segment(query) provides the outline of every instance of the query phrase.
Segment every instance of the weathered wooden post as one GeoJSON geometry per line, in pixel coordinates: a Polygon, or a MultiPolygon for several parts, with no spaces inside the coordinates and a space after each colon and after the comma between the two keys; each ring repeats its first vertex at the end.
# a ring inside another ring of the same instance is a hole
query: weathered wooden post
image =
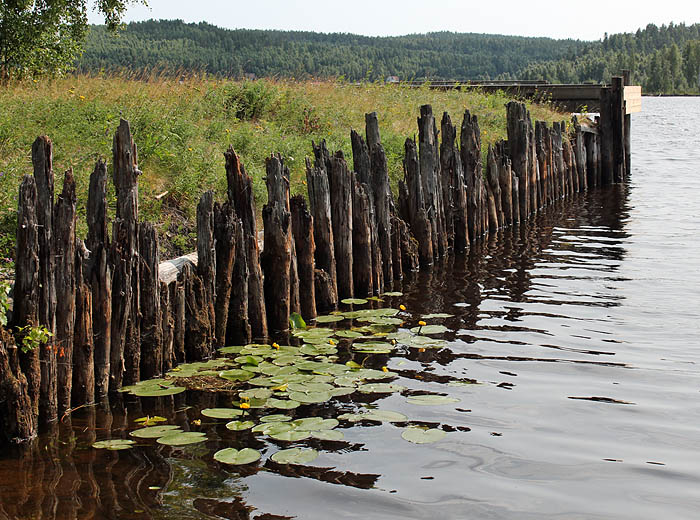
{"type": "Polygon", "coordinates": [[[268,192],[268,203],[263,207],[264,241],[264,247],[261,259],[261,263],[264,275],[264,291],[267,313],[267,319],[269,330],[274,333],[281,333],[289,329],[291,283],[290,278],[292,243],[291,214],[288,209],[289,173],[278,155],[266,158],[266,181],[268,192]]]}
{"type": "Polygon", "coordinates": [[[331,215],[333,230],[333,242],[336,265],[338,299],[353,298],[353,217],[352,213],[353,205],[354,178],[348,167],[341,151],[330,158],[330,166],[328,173],[331,207],[331,215]]]}
{"type": "Polygon", "coordinates": [[[138,188],[137,179],[139,174],[137,148],[131,137],[129,123],[122,119],[113,140],[113,178],[117,199],[116,217],[113,224],[112,263],[114,267],[112,295],[112,319],[110,360],[110,392],[116,392],[124,383],[133,384],[139,380],[140,358],[140,345],[138,321],[139,307],[138,244],[138,188]]]}
{"type": "Polygon", "coordinates": [[[222,205],[215,203],[214,208],[214,228],[216,264],[215,295],[215,321],[214,340],[216,346],[224,346],[226,342],[226,332],[229,319],[229,311],[232,289],[233,272],[237,253],[236,242],[236,231],[237,225],[240,221],[236,218],[235,212],[231,204],[228,202],[222,205]]]}
{"type": "Polygon", "coordinates": [[[140,305],[141,317],[139,322],[140,328],[141,349],[140,374],[142,379],[148,379],[161,374],[163,369],[162,328],[161,303],[160,299],[161,293],[159,274],[159,253],[157,232],[153,224],[147,222],[139,223],[139,263],[140,305]]]}
{"type": "Polygon", "coordinates": [[[358,297],[372,296],[374,290],[373,286],[372,257],[372,243],[370,197],[366,184],[361,184],[357,178],[353,183],[352,204],[352,265],[354,289],[353,294],[358,297]]]}
{"type": "Polygon", "coordinates": [[[441,123],[442,140],[440,148],[440,158],[443,188],[443,197],[445,204],[445,214],[447,221],[448,242],[455,252],[462,252],[469,248],[468,212],[467,194],[461,158],[456,145],[457,132],[448,115],[445,111],[441,123]]]}
{"type": "Polygon", "coordinates": [[[383,274],[383,285],[390,285],[394,279],[400,278],[401,273],[394,273],[393,262],[393,253],[391,239],[391,218],[394,213],[394,203],[389,181],[387,162],[385,152],[380,139],[377,114],[373,112],[365,115],[366,133],[367,146],[369,150],[371,173],[370,185],[373,196],[376,220],[378,245],[382,255],[374,255],[376,260],[380,256],[383,274]]]}
{"type": "Polygon", "coordinates": [[[326,167],[323,161],[317,161],[313,167],[307,158],[306,163],[306,174],[310,208],[314,223],[315,259],[315,273],[316,303],[319,311],[327,311],[333,309],[337,305],[338,299],[336,276],[336,266],[335,253],[333,245],[334,238],[331,217],[330,191],[326,167]]]}
{"type": "Polygon", "coordinates": [[[508,145],[513,171],[519,178],[519,196],[520,222],[526,221],[533,209],[531,205],[532,199],[531,192],[530,160],[529,125],[529,115],[524,104],[512,101],[507,104],[507,123],[508,145]]]}
{"type": "Polygon", "coordinates": [[[197,254],[198,258],[197,269],[197,274],[201,278],[205,293],[204,307],[203,311],[207,313],[212,328],[210,335],[213,339],[215,326],[216,269],[217,271],[216,258],[214,221],[214,192],[210,190],[202,194],[197,209],[197,254]]]}
{"type": "MultiPolygon", "coordinates": [[[[29,383],[20,366],[18,350],[14,343],[14,338],[4,329],[0,328],[0,388],[0,445],[3,441],[20,442],[29,439],[37,435],[38,417],[30,395],[29,383]]],[[[34,299],[38,300],[38,294],[35,289],[34,299]]]]}
{"type": "Polygon", "coordinates": [[[461,160],[464,172],[468,203],[468,221],[469,237],[471,244],[484,233],[485,229],[483,203],[485,196],[485,189],[483,183],[483,171],[481,153],[481,139],[477,116],[472,116],[469,111],[465,109],[460,135],[460,148],[461,160]]]}
{"type": "Polygon", "coordinates": [[[420,109],[420,115],[418,119],[419,135],[419,154],[420,176],[423,192],[424,205],[431,228],[431,235],[434,261],[447,254],[448,248],[444,209],[443,205],[438,144],[438,134],[431,105],[422,105],[420,109]]]}
{"type": "Polygon", "coordinates": [[[93,317],[91,289],[84,277],[89,254],[82,240],[77,240],[76,245],[75,268],[75,318],[73,356],[73,362],[74,368],[72,378],[71,406],[93,403],[95,399],[94,335],[92,321],[93,317]]]}
{"type": "Polygon", "coordinates": [[[614,115],[615,107],[613,89],[612,87],[601,88],[600,105],[601,103],[600,114],[599,133],[601,157],[601,185],[608,185],[614,182],[615,176],[615,159],[613,142],[615,133],[614,128],[614,115]]]}
{"type": "Polygon", "coordinates": [[[311,319],[317,316],[316,305],[314,263],[315,246],[313,223],[313,218],[307,208],[306,201],[302,195],[298,195],[291,198],[290,202],[292,223],[292,233],[294,238],[297,261],[297,271],[299,279],[299,294],[301,314],[304,319],[311,319]]]}
{"type": "Polygon", "coordinates": [[[513,197],[512,174],[511,162],[506,152],[506,144],[502,139],[495,144],[494,151],[498,168],[498,179],[501,196],[501,206],[503,213],[503,226],[512,226],[514,222],[513,197]]]}
{"type": "MultiPolygon", "coordinates": [[[[34,176],[25,175],[19,191],[18,206],[17,246],[15,260],[15,278],[12,327],[39,326],[40,294],[40,252],[37,209],[38,205],[37,183],[34,176]]],[[[9,351],[13,345],[8,336],[3,338],[4,348],[8,349],[7,355],[10,368],[8,372],[7,393],[19,404],[29,405],[24,412],[12,412],[8,417],[12,422],[11,427],[14,435],[24,438],[36,435],[39,418],[40,383],[42,378],[40,362],[40,352],[36,349],[25,352],[9,351]],[[9,380],[9,374],[15,376],[9,380]]],[[[44,411],[51,417],[56,415],[56,400],[51,408],[45,400],[44,411]]],[[[39,346],[42,349],[53,351],[52,344],[39,346]]]]}
{"type": "MultiPolygon", "coordinates": [[[[627,178],[631,172],[631,114],[627,112],[626,101],[624,104],[625,113],[624,111],[624,137],[625,159],[625,178],[627,178]]],[[[622,73],[624,86],[631,86],[631,70],[623,70],[622,73]]]]}
{"type": "MultiPolygon", "coordinates": [[[[232,286],[228,314],[228,321],[226,329],[226,343],[230,345],[249,344],[252,338],[252,329],[249,317],[249,303],[251,299],[249,295],[250,284],[249,279],[250,274],[248,266],[248,258],[246,237],[242,222],[238,220],[235,226],[235,233],[234,237],[236,256],[234,261],[231,284],[232,286]]],[[[267,323],[267,317],[264,322],[267,323]]]]}
{"type": "Polygon", "coordinates": [[[260,266],[260,254],[258,242],[255,204],[252,180],[246,173],[244,168],[233,148],[229,148],[224,154],[226,161],[226,171],[228,187],[228,197],[243,225],[244,237],[248,274],[248,317],[253,338],[267,338],[267,321],[263,291],[262,272],[260,266]]]}
{"type": "Polygon", "coordinates": [[[494,233],[504,226],[504,217],[502,207],[502,201],[499,180],[499,165],[493,148],[489,144],[487,158],[486,181],[488,206],[489,224],[489,230],[494,233]]]}
{"type": "Polygon", "coordinates": [[[171,286],[174,290],[175,282],[168,284],[161,281],[160,287],[161,322],[160,326],[162,342],[162,368],[163,372],[167,372],[175,366],[174,346],[175,320],[171,286]]]}
{"type": "Polygon", "coordinates": [[[57,349],[57,373],[58,407],[59,413],[70,409],[72,388],[74,328],[75,322],[75,263],[76,253],[75,236],[76,214],[76,188],[72,170],[68,169],[65,174],[62,192],[59,196],[54,208],[53,227],[53,251],[55,256],[56,314],[55,348],[57,349]]]}
{"type": "Polygon", "coordinates": [[[404,180],[399,183],[400,204],[403,219],[410,223],[411,231],[418,242],[420,265],[426,267],[433,264],[435,255],[433,247],[432,228],[426,209],[421,178],[420,166],[416,144],[412,139],[407,139],[405,143],[404,168],[404,180]]]}
{"type": "Polygon", "coordinates": [[[613,131],[612,135],[613,143],[613,181],[616,183],[624,182],[627,169],[625,160],[626,154],[626,138],[625,133],[626,119],[624,97],[624,81],[622,76],[612,76],[612,119],[613,131]]]}
{"type": "Polygon", "coordinates": [[[112,307],[112,272],[109,256],[110,250],[108,232],[106,193],[107,185],[107,167],[104,161],[99,160],[90,178],[87,207],[87,222],[88,230],[86,246],[90,253],[86,265],[85,280],[92,291],[92,319],[95,371],[95,397],[99,399],[109,393],[112,307]]]}

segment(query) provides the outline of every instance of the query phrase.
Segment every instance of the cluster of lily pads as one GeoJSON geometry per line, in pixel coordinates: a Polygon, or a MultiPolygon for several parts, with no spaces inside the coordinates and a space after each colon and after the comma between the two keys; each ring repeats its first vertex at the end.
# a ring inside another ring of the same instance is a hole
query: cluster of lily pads
{"type": "MultiPolygon", "coordinates": [[[[355,413],[344,413],[335,418],[309,417],[295,418],[284,413],[304,405],[324,403],[338,397],[355,393],[372,394],[390,394],[404,391],[407,387],[391,382],[399,375],[385,367],[380,369],[367,368],[352,360],[343,363],[339,360],[342,354],[362,353],[365,360],[372,355],[390,353],[398,348],[443,348],[447,342],[428,336],[448,331],[443,325],[428,325],[424,320],[411,329],[398,329],[409,316],[401,305],[401,309],[387,308],[338,311],[315,319],[316,327],[309,327],[296,315],[292,321],[292,334],[302,342],[301,346],[270,344],[253,344],[220,348],[219,352],[225,356],[207,361],[181,365],[161,378],[144,381],[121,390],[142,397],[173,395],[186,389],[178,381],[195,376],[209,376],[226,381],[227,389],[237,392],[237,400],[232,401],[230,408],[211,408],[200,411],[204,417],[228,420],[226,427],[233,431],[249,431],[282,442],[296,442],[311,438],[323,441],[341,441],[345,436],[336,428],[342,420],[351,423],[369,421],[396,423],[411,423],[406,415],[389,410],[371,409],[355,413]],[[351,324],[344,328],[337,327],[344,320],[351,324]],[[318,326],[334,322],[337,328],[318,326]],[[262,410],[274,412],[261,415],[262,410]],[[344,352],[339,356],[339,346],[344,352]]],[[[180,446],[207,440],[205,433],[183,431],[175,425],[146,426],[129,433],[133,438],[154,440],[163,445],[180,446]]],[[[214,459],[225,464],[249,464],[262,458],[259,451],[249,448],[242,449],[226,448],[214,453],[214,459]]],[[[443,430],[407,424],[401,435],[407,441],[420,444],[438,441],[446,435],[443,430]]],[[[278,451],[270,457],[274,462],[303,464],[315,459],[318,454],[314,449],[294,448],[278,451]]],[[[407,396],[407,403],[432,406],[457,402],[456,398],[433,394],[407,396]]],[[[110,449],[124,449],[132,446],[135,441],[117,439],[92,445],[110,449]]],[[[350,299],[342,302],[354,306],[369,303],[364,299],[350,299]]],[[[422,315],[421,320],[450,317],[446,314],[422,315]]]]}

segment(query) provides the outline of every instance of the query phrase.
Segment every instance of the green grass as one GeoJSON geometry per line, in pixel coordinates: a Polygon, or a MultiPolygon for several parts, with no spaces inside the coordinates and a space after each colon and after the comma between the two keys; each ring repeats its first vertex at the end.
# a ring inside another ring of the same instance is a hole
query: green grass
{"type": "MultiPolygon", "coordinates": [[[[342,150],[351,163],[350,130],[354,128],[364,135],[364,114],[376,110],[393,184],[402,176],[403,142],[417,133],[416,120],[420,104],[431,104],[438,123],[443,111],[449,112],[455,125],[460,125],[465,108],[479,116],[484,146],[506,136],[504,106],[509,97],[452,91],[446,92],[374,84],[352,85],[327,81],[313,82],[275,81],[238,82],[203,78],[176,79],[157,77],[149,81],[136,81],[118,77],[69,76],[62,79],[20,82],[4,87],[0,93],[0,257],[13,258],[17,192],[23,175],[31,172],[31,144],[38,135],[47,134],[53,141],[57,194],[66,168],[72,167],[77,181],[79,214],[83,216],[90,174],[99,156],[111,160],[112,138],[121,117],[129,120],[139,150],[141,219],[157,222],[160,235],[167,243],[166,256],[189,251],[194,239],[194,213],[200,194],[207,189],[214,189],[220,199],[225,194],[224,151],[232,144],[252,177],[259,210],[265,202],[264,157],[280,152],[291,172],[292,193],[304,193],[304,157],[311,155],[311,142],[326,139],[329,150],[342,150]]],[[[566,117],[548,107],[530,106],[534,119],[553,121],[566,117]]],[[[84,218],[79,218],[78,233],[85,234],[84,218]]],[[[108,194],[113,209],[113,193],[108,194]]]]}

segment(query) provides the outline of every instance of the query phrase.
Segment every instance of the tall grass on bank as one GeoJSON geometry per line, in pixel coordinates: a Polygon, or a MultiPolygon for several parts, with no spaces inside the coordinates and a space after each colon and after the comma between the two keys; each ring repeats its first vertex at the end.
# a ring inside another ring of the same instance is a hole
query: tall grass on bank
{"type": "MultiPolygon", "coordinates": [[[[419,105],[432,104],[437,119],[446,110],[458,125],[466,108],[479,116],[484,145],[506,137],[505,104],[510,98],[499,94],[486,95],[476,92],[443,91],[376,84],[353,85],[329,81],[285,81],[263,80],[243,82],[197,77],[153,77],[146,81],[104,76],[71,76],[59,79],[21,82],[8,85],[0,91],[0,257],[13,258],[17,195],[22,176],[31,172],[31,144],[38,135],[46,134],[54,141],[54,166],[59,192],[64,170],[72,167],[77,181],[79,214],[84,214],[90,174],[98,157],[111,159],[112,137],[121,118],[129,120],[139,150],[141,219],[156,222],[167,254],[174,255],[191,250],[194,238],[193,214],[202,191],[213,188],[221,199],[225,193],[224,150],[232,144],[252,178],[259,209],[265,201],[264,160],[270,153],[281,153],[291,172],[292,193],[305,193],[304,157],[311,155],[311,141],[325,140],[330,151],[342,150],[351,161],[350,129],[364,133],[364,114],[376,110],[393,184],[401,177],[404,139],[414,136],[419,105]]],[[[551,121],[566,117],[545,106],[529,106],[534,118],[551,121]]],[[[114,193],[108,195],[113,210],[114,193]]]]}

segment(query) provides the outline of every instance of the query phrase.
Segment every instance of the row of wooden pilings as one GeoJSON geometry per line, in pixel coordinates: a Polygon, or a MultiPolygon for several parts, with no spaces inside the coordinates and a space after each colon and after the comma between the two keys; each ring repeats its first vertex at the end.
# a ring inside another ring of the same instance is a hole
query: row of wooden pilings
{"type": "Polygon", "coordinates": [[[305,162],[309,205],[303,196],[289,197],[289,172],[280,155],[266,159],[267,202],[262,211],[264,246],[260,252],[252,182],[232,147],[226,153],[227,198],[217,203],[211,190],[203,194],[197,208],[197,253],[161,264],[156,229],[152,223],[138,221],[138,154],[127,122],[122,120],[113,141],[113,179],[117,203],[110,236],[107,209],[107,165],[100,160],[91,175],[87,207],[87,238],[76,238],[76,189],[72,171],[66,171],[62,191],[55,200],[51,142],[46,136],[38,138],[31,149],[35,174],[24,177],[19,193],[16,268],[11,334],[0,330],[0,437],[17,441],[34,437],[41,424],[51,423],[78,406],[91,402],[130,383],[162,374],[179,363],[209,358],[217,347],[284,335],[291,312],[298,312],[307,320],[336,308],[340,299],[380,294],[408,273],[432,266],[451,252],[462,253],[484,235],[523,223],[545,208],[591,187],[623,180],[604,156],[611,143],[603,124],[585,129],[575,121],[570,132],[563,123],[532,122],[525,105],[513,101],[507,105],[508,139],[489,147],[484,168],[478,119],[466,110],[459,132],[445,113],[438,127],[430,106],[421,106],[417,137],[405,141],[404,175],[394,199],[375,113],[366,115],[366,136],[351,132],[353,166],[351,170],[342,152],[330,153],[323,142],[313,145],[313,159],[305,162]],[[27,325],[44,327],[54,334],[50,341],[26,352],[19,348],[27,325]]]}

